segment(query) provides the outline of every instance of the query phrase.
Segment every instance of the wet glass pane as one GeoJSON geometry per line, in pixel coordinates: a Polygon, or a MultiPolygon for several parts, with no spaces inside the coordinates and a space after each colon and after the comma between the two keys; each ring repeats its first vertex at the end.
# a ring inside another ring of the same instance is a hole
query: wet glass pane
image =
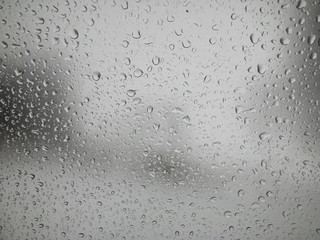
{"type": "Polygon", "coordinates": [[[184,239],[320,239],[320,127],[320,88],[319,84],[320,24],[320,0],[306,0],[206,0],[109,0],[1,0],[0,8],[0,239],[184,239]]]}

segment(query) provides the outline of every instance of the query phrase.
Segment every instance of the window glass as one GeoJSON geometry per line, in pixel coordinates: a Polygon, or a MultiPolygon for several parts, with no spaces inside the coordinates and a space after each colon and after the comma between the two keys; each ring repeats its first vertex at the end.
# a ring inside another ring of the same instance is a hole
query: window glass
{"type": "Polygon", "coordinates": [[[319,58],[320,0],[315,0],[228,0],[154,0],[22,0],[1,0],[0,8],[0,239],[269,239],[320,239],[320,167],[319,124],[320,114],[319,58]]]}

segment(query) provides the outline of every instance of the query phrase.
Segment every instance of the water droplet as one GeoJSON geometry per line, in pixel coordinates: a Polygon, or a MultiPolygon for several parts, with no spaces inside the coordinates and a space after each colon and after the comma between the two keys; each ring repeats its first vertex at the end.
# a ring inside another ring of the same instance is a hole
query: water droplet
{"type": "Polygon", "coordinates": [[[310,55],[310,59],[313,60],[317,59],[317,54],[318,53],[314,52],[310,55]]]}
{"type": "Polygon", "coordinates": [[[147,112],[150,113],[154,112],[153,111],[153,107],[152,106],[148,106],[147,108],[147,112]]]}
{"type": "Polygon", "coordinates": [[[131,89],[127,91],[126,94],[130,97],[132,97],[136,95],[136,90],[133,90],[131,89]]]}
{"type": "Polygon", "coordinates": [[[272,191],[269,191],[265,194],[269,197],[272,197],[273,195],[272,191]]]}
{"type": "Polygon", "coordinates": [[[238,16],[237,15],[236,13],[232,13],[231,15],[231,19],[234,20],[236,20],[238,16]]]}
{"type": "Polygon", "coordinates": [[[283,45],[288,45],[290,43],[290,39],[284,37],[280,39],[280,43],[283,45]]]}
{"type": "Polygon", "coordinates": [[[234,93],[244,95],[246,93],[246,89],[242,87],[239,87],[234,89],[234,93]]]}
{"type": "Polygon", "coordinates": [[[20,76],[25,72],[21,69],[16,68],[14,71],[14,72],[16,76],[20,76]]]}
{"type": "Polygon", "coordinates": [[[44,24],[45,22],[44,18],[38,18],[37,23],[40,24],[44,24]]]}
{"type": "Polygon", "coordinates": [[[238,192],[238,196],[241,197],[245,194],[244,190],[240,189],[238,192]]]}
{"type": "Polygon", "coordinates": [[[76,29],[72,29],[69,34],[69,36],[73,39],[77,39],[79,36],[79,34],[77,30],[76,29]]]}
{"type": "Polygon", "coordinates": [[[299,1],[296,7],[299,9],[301,9],[307,6],[307,2],[304,0],[299,0],[299,1]]]}
{"type": "Polygon", "coordinates": [[[135,77],[138,78],[142,76],[143,75],[143,71],[140,69],[135,69],[134,74],[135,77]]]}
{"type": "Polygon", "coordinates": [[[289,79],[289,83],[293,83],[297,81],[296,80],[294,77],[292,77],[289,79]]]}
{"type": "Polygon", "coordinates": [[[308,39],[308,44],[312,45],[315,41],[316,39],[316,35],[313,34],[309,36],[308,39]]]}
{"type": "Polygon", "coordinates": [[[261,140],[265,140],[269,138],[271,138],[271,134],[269,133],[264,132],[260,134],[259,137],[261,140]]]}
{"type": "Polygon", "coordinates": [[[82,238],[84,238],[85,234],[83,233],[79,233],[79,237],[82,238]]]}
{"type": "Polygon", "coordinates": [[[213,37],[209,39],[209,43],[212,45],[215,45],[217,41],[216,38],[213,37]]]}
{"type": "Polygon", "coordinates": [[[225,211],[224,214],[225,217],[232,217],[232,215],[231,211],[225,211]]]}
{"type": "Polygon", "coordinates": [[[94,73],[93,71],[92,78],[94,81],[99,81],[101,77],[101,73],[97,71],[95,71],[94,73]]]}
{"type": "Polygon", "coordinates": [[[250,36],[250,40],[253,44],[257,44],[259,39],[258,38],[256,34],[252,33],[250,36]]]}
{"type": "Polygon", "coordinates": [[[1,41],[1,45],[4,49],[8,48],[8,44],[4,41],[1,41]]]}
{"type": "Polygon", "coordinates": [[[240,105],[239,105],[235,107],[235,112],[238,114],[242,112],[244,112],[244,107],[240,105]]]}
{"type": "Polygon", "coordinates": [[[204,83],[207,83],[211,81],[212,80],[211,75],[206,75],[203,80],[204,83]]]}
{"type": "Polygon", "coordinates": [[[216,202],[217,198],[218,197],[211,197],[209,201],[213,203],[216,202]]]}
{"type": "Polygon", "coordinates": [[[267,65],[262,64],[258,64],[257,67],[257,69],[260,74],[264,74],[268,69],[267,65]]]}
{"type": "Polygon", "coordinates": [[[154,65],[158,65],[160,62],[160,58],[158,56],[154,56],[156,57],[153,57],[152,62],[154,65]]]}

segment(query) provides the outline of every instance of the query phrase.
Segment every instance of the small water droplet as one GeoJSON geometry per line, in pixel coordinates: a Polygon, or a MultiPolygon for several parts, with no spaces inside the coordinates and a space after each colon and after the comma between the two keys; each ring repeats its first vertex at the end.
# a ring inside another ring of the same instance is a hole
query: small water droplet
{"type": "Polygon", "coordinates": [[[239,87],[234,89],[234,93],[244,95],[246,93],[246,89],[242,87],[239,87]]]}
{"type": "Polygon", "coordinates": [[[97,71],[95,71],[94,73],[93,71],[92,78],[94,81],[99,81],[101,77],[101,73],[97,71]]]}
{"type": "Polygon", "coordinates": [[[299,1],[296,7],[299,9],[301,9],[307,6],[307,2],[304,0],[299,0],[299,1]]]}
{"type": "Polygon", "coordinates": [[[313,60],[317,59],[317,54],[318,53],[314,52],[310,55],[310,59],[313,60]]]}
{"type": "Polygon", "coordinates": [[[259,137],[261,140],[265,140],[269,138],[271,138],[271,134],[266,132],[264,132],[260,134],[259,137]]]}
{"type": "Polygon", "coordinates": [[[216,38],[213,37],[209,39],[209,43],[212,45],[215,45],[217,41],[216,38]]]}
{"type": "Polygon", "coordinates": [[[296,80],[294,77],[292,77],[289,79],[289,83],[293,83],[297,81],[296,80]]]}
{"type": "Polygon", "coordinates": [[[253,44],[257,44],[258,42],[258,38],[256,34],[252,33],[250,36],[250,40],[253,44]]]}
{"type": "Polygon", "coordinates": [[[131,89],[127,91],[126,94],[130,97],[132,97],[136,95],[136,90],[131,89]]]}
{"type": "Polygon", "coordinates": [[[1,41],[1,45],[4,49],[8,48],[8,44],[4,41],[1,41]]]}
{"type": "Polygon", "coordinates": [[[156,57],[153,57],[152,62],[154,65],[158,65],[160,62],[160,58],[158,56],[154,56],[156,57]]]}
{"type": "Polygon", "coordinates": [[[73,39],[77,39],[79,36],[79,34],[77,30],[76,29],[72,29],[69,34],[69,36],[73,39]]]}
{"type": "Polygon", "coordinates": [[[83,233],[79,233],[79,237],[82,238],[84,238],[85,234],[83,233]]]}
{"type": "Polygon", "coordinates": [[[256,209],[260,207],[260,204],[257,202],[255,202],[251,204],[252,209],[256,209]]]}
{"type": "Polygon", "coordinates": [[[20,76],[25,72],[21,69],[16,68],[15,70],[14,68],[14,72],[16,76],[20,76]]]}
{"type": "Polygon", "coordinates": [[[238,196],[241,197],[245,194],[244,190],[242,189],[241,188],[238,192],[238,196]]]}
{"type": "Polygon", "coordinates": [[[273,195],[272,191],[269,191],[265,194],[269,197],[272,197],[273,195]]]}
{"type": "Polygon", "coordinates": [[[203,80],[204,83],[207,83],[211,81],[212,80],[211,75],[206,75],[203,80]]]}
{"type": "Polygon", "coordinates": [[[232,217],[232,215],[231,211],[225,211],[224,214],[224,216],[230,218],[228,217],[232,217]]]}
{"type": "Polygon", "coordinates": [[[313,34],[309,36],[308,39],[308,44],[311,45],[315,42],[316,38],[316,35],[313,34]]]}
{"type": "Polygon", "coordinates": [[[244,112],[244,107],[240,105],[239,105],[235,107],[235,112],[238,114],[242,112],[244,112]]]}
{"type": "Polygon", "coordinates": [[[147,108],[147,112],[150,113],[154,112],[153,111],[153,107],[152,106],[148,106],[147,108]]]}
{"type": "Polygon", "coordinates": [[[257,69],[260,74],[264,74],[268,69],[267,65],[262,64],[258,64],[257,67],[257,69]]]}
{"type": "Polygon", "coordinates": [[[280,39],[280,43],[283,45],[288,45],[290,43],[290,39],[284,37],[280,39]]]}
{"type": "Polygon", "coordinates": [[[135,69],[134,74],[135,77],[138,78],[142,76],[143,75],[143,71],[140,69],[135,69]]]}

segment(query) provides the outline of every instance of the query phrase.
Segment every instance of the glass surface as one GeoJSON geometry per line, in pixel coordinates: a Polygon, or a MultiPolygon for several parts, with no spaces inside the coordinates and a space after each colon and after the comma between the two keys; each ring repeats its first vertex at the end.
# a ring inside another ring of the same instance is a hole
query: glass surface
{"type": "Polygon", "coordinates": [[[1,0],[0,8],[0,239],[148,239],[299,239],[320,240],[320,127],[320,88],[319,84],[320,68],[320,0],[274,0],[270,1],[248,0],[158,0],[76,0],[1,0]]]}

